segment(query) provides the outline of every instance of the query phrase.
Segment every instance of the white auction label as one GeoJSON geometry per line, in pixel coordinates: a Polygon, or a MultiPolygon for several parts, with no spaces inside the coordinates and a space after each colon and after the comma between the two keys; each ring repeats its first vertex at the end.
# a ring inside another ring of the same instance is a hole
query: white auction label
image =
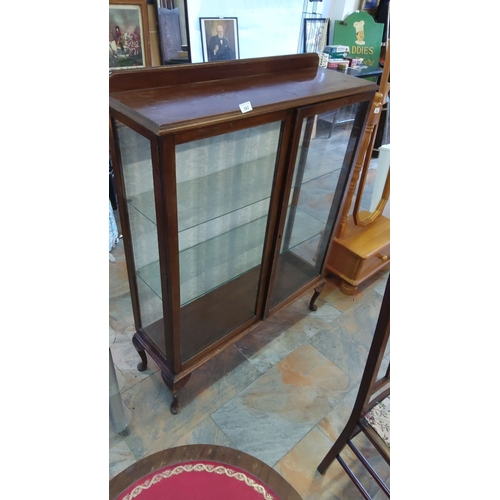
{"type": "Polygon", "coordinates": [[[251,111],[253,109],[251,105],[250,101],[248,101],[239,105],[241,112],[244,113],[251,111]]]}

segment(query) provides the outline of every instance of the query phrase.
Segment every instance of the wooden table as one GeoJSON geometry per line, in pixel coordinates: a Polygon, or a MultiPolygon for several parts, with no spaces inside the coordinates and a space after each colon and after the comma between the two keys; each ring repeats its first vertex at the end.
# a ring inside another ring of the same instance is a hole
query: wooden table
{"type": "MultiPolygon", "coordinates": [[[[191,477],[195,481],[199,479],[202,472],[215,472],[215,474],[205,474],[212,481],[225,479],[228,486],[235,486],[249,493],[249,498],[259,498],[265,500],[302,500],[299,494],[284,478],[268,465],[252,456],[238,450],[214,445],[186,445],[165,450],[149,456],[133,464],[110,480],[110,500],[130,498],[160,498],[164,500],[184,498],[179,490],[179,482],[169,484],[169,478],[189,478],[188,486],[192,487],[191,477]],[[192,475],[184,474],[189,471],[192,475]]],[[[210,492],[200,487],[196,492],[196,497],[190,496],[191,500],[213,498],[231,498],[228,489],[212,492],[214,496],[210,496],[210,492]]]]}

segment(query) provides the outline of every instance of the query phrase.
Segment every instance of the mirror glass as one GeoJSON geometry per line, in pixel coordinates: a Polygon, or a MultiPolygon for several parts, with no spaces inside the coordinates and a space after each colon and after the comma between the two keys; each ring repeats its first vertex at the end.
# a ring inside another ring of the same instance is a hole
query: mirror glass
{"type": "MultiPolygon", "coordinates": [[[[365,175],[364,184],[358,183],[358,190],[362,185],[362,190],[358,208],[358,218],[362,221],[372,218],[375,213],[377,213],[388,216],[388,207],[386,207],[390,193],[390,145],[384,145],[379,148],[379,156],[376,158],[371,158],[365,175]]],[[[355,202],[351,208],[352,213],[355,209],[355,202]]],[[[357,200],[358,192],[353,199],[357,200]]]]}

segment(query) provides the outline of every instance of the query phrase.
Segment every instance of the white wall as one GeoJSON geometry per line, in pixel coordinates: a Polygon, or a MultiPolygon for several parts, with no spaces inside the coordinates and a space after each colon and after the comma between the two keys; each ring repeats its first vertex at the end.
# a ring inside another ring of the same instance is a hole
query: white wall
{"type": "Polygon", "coordinates": [[[307,12],[315,12],[331,19],[330,36],[329,44],[331,39],[334,20],[341,20],[359,8],[360,0],[323,0],[323,2],[312,2],[301,0],[219,0],[215,2],[210,2],[199,0],[186,0],[188,8],[190,45],[192,62],[203,62],[200,25],[199,17],[238,17],[238,23],[240,59],[279,55],[294,54],[298,52],[302,23],[302,14],[305,3],[307,12]]]}
{"type": "Polygon", "coordinates": [[[238,22],[240,59],[297,53],[297,46],[302,15],[303,0],[219,0],[215,2],[210,2],[199,0],[187,0],[188,8],[190,43],[192,62],[203,62],[199,17],[238,17],[238,22]]]}
{"type": "Polygon", "coordinates": [[[343,20],[349,15],[357,10],[359,10],[362,0],[325,0],[321,3],[324,4],[322,12],[324,17],[330,18],[329,43],[332,41],[335,21],[339,20],[343,20]]]}

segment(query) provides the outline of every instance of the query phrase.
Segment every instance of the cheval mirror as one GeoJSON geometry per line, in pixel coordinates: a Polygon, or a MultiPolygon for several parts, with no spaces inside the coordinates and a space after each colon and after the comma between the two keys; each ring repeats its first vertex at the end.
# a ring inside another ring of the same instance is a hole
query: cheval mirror
{"type": "MultiPolygon", "coordinates": [[[[341,278],[340,290],[347,295],[354,295],[359,285],[390,263],[390,220],[383,214],[389,200],[390,192],[390,171],[389,162],[381,162],[382,155],[379,159],[377,170],[370,168],[376,135],[383,105],[388,103],[390,67],[390,48],[388,39],[386,45],[386,52],[379,92],[376,93],[360,148],[358,157],[329,256],[327,266],[329,271],[341,278]]],[[[387,155],[390,150],[390,145],[381,147],[387,155]]]]}

